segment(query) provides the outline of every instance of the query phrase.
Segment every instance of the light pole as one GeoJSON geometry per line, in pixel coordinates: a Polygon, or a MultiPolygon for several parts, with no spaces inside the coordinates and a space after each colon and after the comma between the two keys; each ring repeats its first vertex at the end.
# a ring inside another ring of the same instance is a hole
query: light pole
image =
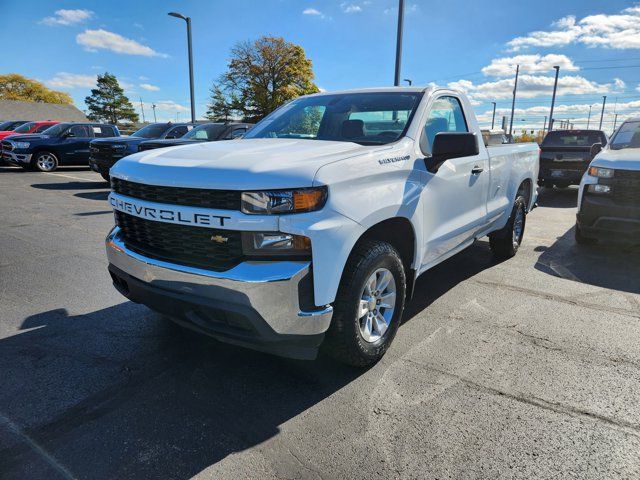
{"type": "Polygon", "coordinates": [[[187,29],[188,48],[189,66],[190,94],[191,108],[191,120],[193,124],[196,121],[195,112],[194,85],[193,68],[192,41],[191,24],[191,18],[187,17],[175,12],[171,12],[167,15],[182,19],[186,21],[187,29]]]}
{"type": "Polygon", "coordinates": [[[544,122],[542,132],[543,137],[545,134],[547,123],[547,116],[544,117],[544,122]]]}
{"type": "Polygon", "coordinates": [[[603,96],[603,101],[601,115],[600,119],[599,130],[602,130],[603,117],[606,103],[606,101],[607,95],[603,96]]]}
{"type": "Polygon", "coordinates": [[[585,128],[589,129],[590,124],[590,120],[592,108],[592,105],[590,105],[589,108],[589,112],[588,116],[587,127],[585,128]]]}
{"type": "Polygon", "coordinates": [[[612,134],[615,132],[617,123],[618,114],[616,113],[614,117],[614,122],[612,134]]]}
{"type": "Polygon", "coordinates": [[[403,81],[407,82],[409,86],[412,86],[412,80],[410,79],[404,79],[403,81]]]}
{"type": "Polygon", "coordinates": [[[552,99],[551,108],[549,116],[549,127],[548,132],[552,131],[554,122],[553,115],[553,114],[555,103],[557,88],[560,67],[558,66],[556,66],[552,67],[556,70],[555,77],[552,99]]]}
{"type": "Polygon", "coordinates": [[[515,106],[516,95],[518,79],[519,71],[519,63],[517,66],[515,79],[514,86],[512,103],[510,124],[509,133],[510,137],[512,135],[513,121],[515,106]]]}
{"type": "Polygon", "coordinates": [[[155,104],[156,103],[152,104],[153,113],[154,117],[154,123],[157,123],[156,112],[156,106],[155,104]]]}
{"type": "Polygon", "coordinates": [[[491,130],[492,129],[493,131],[495,122],[496,106],[496,102],[491,102],[493,105],[492,122],[491,130]]]}
{"type": "Polygon", "coordinates": [[[404,0],[399,0],[398,20],[397,31],[396,57],[395,64],[395,69],[394,86],[400,86],[400,77],[401,63],[402,51],[403,31],[404,9],[404,0]]]}

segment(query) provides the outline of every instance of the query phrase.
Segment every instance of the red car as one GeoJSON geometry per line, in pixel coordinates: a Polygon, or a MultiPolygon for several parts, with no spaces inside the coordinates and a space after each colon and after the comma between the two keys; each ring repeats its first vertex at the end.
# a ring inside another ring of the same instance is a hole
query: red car
{"type": "Polygon", "coordinates": [[[11,135],[19,134],[40,133],[52,126],[60,123],[56,121],[37,121],[35,122],[27,122],[19,126],[13,130],[7,131],[9,130],[0,131],[0,140],[1,140],[11,135]]]}

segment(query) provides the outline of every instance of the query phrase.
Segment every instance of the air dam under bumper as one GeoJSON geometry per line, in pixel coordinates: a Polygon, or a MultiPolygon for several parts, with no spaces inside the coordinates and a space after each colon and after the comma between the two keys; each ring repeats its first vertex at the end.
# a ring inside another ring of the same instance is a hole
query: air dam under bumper
{"type": "Polygon", "coordinates": [[[288,357],[302,359],[314,359],[331,321],[333,311],[331,305],[315,310],[301,310],[301,291],[313,291],[304,285],[311,280],[310,263],[289,261],[244,262],[227,271],[218,272],[179,265],[145,257],[128,249],[119,237],[119,228],[115,227],[107,237],[106,246],[110,272],[116,289],[132,301],[143,304],[183,325],[214,337],[222,341],[288,357]]]}

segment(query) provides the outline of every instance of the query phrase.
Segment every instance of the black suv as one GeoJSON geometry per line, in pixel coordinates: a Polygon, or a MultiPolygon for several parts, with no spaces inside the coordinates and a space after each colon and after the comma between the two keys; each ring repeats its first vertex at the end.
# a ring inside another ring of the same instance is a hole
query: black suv
{"type": "Polygon", "coordinates": [[[176,124],[169,122],[167,123],[157,123],[146,125],[134,133],[130,136],[118,136],[113,138],[95,139],[90,144],[90,152],[89,165],[92,170],[98,173],[107,181],[109,181],[109,169],[120,159],[138,151],[138,145],[142,142],[150,139],[173,140],[181,137],[194,128],[195,124],[185,123],[176,124]]]}
{"type": "Polygon", "coordinates": [[[13,135],[2,141],[2,158],[12,164],[20,166],[26,169],[35,169],[45,172],[51,172],[64,165],[87,165],[89,157],[89,144],[95,138],[118,137],[120,134],[116,126],[112,125],[93,123],[61,123],[51,127],[40,134],[13,135]]]}
{"type": "Polygon", "coordinates": [[[242,136],[254,125],[246,123],[206,123],[196,127],[179,139],[171,140],[150,140],[140,143],[138,147],[139,151],[154,149],[172,146],[186,145],[194,143],[203,142],[234,139],[242,136]]]}
{"type": "Polygon", "coordinates": [[[597,130],[555,130],[548,133],[541,144],[540,165],[538,184],[542,186],[550,187],[554,185],[563,188],[573,185],[578,185],[587,169],[591,160],[591,148],[593,144],[600,143],[603,147],[607,142],[607,138],[604,132],[597,130]]]}

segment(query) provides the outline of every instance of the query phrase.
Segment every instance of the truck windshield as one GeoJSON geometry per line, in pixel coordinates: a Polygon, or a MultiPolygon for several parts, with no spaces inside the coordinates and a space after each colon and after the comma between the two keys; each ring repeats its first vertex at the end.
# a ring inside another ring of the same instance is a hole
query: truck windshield
{"type": "Polygon", "coordinates": [[[151,124],[144,127],[135,132],[130,136],[135,137],[150,139],[159,138],[167,129],[169,125],[164,123],[162,124],[151,124]]]}
{"type": "Polygon", "coordinates": [[[602,143],[603,147],[607,142],[606,137],[601,131],[552,131],[547,134],[541,145],[543,147],[585,147],[589,148],[596,143],[602,143]]]}
{"type": "Polygon", "coordinates": [[[43,131],[42,134],[53,137],[57,137],[61,135],[68,128],[70,124],[66,124],[62,123],[53,126],[43,131]]]}
{"type": "Polygon", "coordinates": [[[354,93],[322,95],[299,98],[281,107],[266,117],[247,133],[244,138],[287,138],[352,142],[364,145],[375,145],[391,143],[403,136],[422,97],[422,92],[374,92],[370,93],[354,93]]]}
{"type": "Polygon", "coordinates": [[[624,123],[619,129],[611,141],[610,146],[611,149],[616,150],[628,148],[640,148],[640,121],[630,121],[624,123]]]}
{"type": "Polygon", "coordinates": [[[182,139],[198,140],[205,141],[214,140],[218,138],[225,128],[224,124],[217,124],[213,123],[211,124],[204,124],[197,127],[193,129],[182,137],[182,139]]]}

